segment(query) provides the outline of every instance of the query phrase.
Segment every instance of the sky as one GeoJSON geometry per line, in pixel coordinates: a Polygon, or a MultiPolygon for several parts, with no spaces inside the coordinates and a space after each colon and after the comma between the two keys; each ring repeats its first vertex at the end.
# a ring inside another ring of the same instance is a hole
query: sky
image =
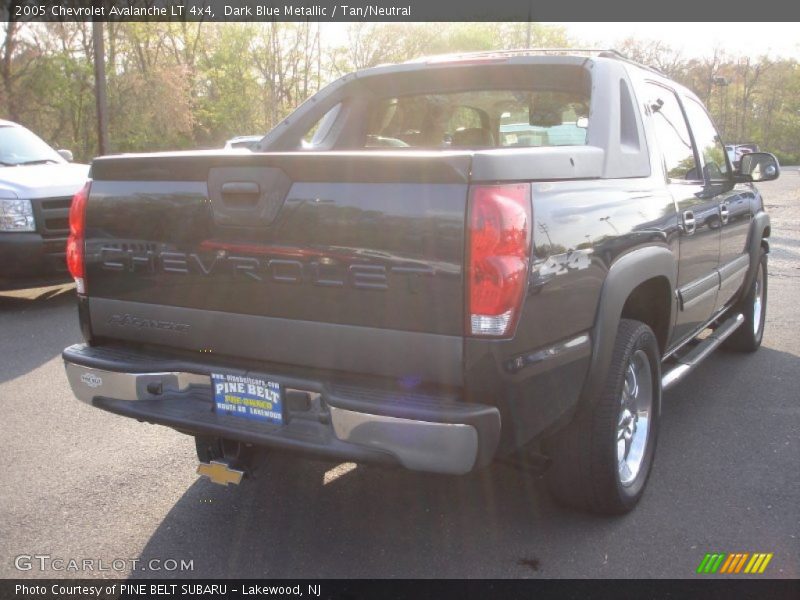
{"type": "MultiPolygon", "coordinates": [[[[800,59],[800,24],[796,23],[547,23],[565,27],[568,34],[588,47],[614,49],[621,41],[631,36],[641,40],[662,40],[675,50],[681,49],[684,57],[700,57],[712,55],[715,46],[719,46],[727,53],[733,56],[760,56],[766,53],[773,58],[780,57],[800,59]]],[[[334,43],[345,42],[348,23],[329,23],[325,26],[334,43]]]]}
{"type": "Polygon", "coordinates": [[[800,25],[796,23],[553,23],[563,26],[572,37],[603,47],[613,48],[619,42],[630,36],[640,39],[662,40],[674,49],[681,49],[686,57],[697,57],[711,55],[716,45],[734,56],[759,56],[766,53],[772,57],[800,58],[800,25]]]}

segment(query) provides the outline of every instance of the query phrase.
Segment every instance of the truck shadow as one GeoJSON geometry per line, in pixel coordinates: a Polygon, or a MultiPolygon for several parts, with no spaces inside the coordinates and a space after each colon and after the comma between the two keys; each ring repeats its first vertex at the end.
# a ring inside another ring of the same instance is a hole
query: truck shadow
{"type": "MultiPolygon", "coordinates": [[[[502,547],[504,539],[517,536],[521,524],[533,514],[543,516],[557,510],[552,507],[538,476],[499,465],[467,477],[434,476],[376,467],[343,465],[299,458],[277,452],[269,455],[255,477],[238,488],[225,488],[200,480],[193,484],[166,517],[143,550],[141,560],[168,557],[194,561],[194,572],[157,573],[179,577],[287,577],[309,575],[316,577],[401,577],[418,572],[433,577],[463,572],[467,565],[476,564],[475,576],[480,576],[481,562],[490,572],[497,566],[477,557],[491,547],[502,547]]],[[[131,578],[154,576],[133,572],[131,578]]]]}
{"type": "MultiPolygon", "coordinates": [[[[711,535],[715,544],[728,539],[725,524],[730,517],[718,510],[698,488],[711,489],[721,496],[735,498],[731,510],[737,513],[757,504],[771,488],[752,487],[753,473],[771,464],[770,486],[792,485],[773,474],[785,471],[790,478],[792,461],[782,444],[800,425],[795,399],[800,357],[764,347],[754,356],[719,352],[665,396],[657,458],[646,496],[634,513],[618,518],[596,517],[562,509],[550,500],[540,474],[499,464],[466,477],[424,475],[397,469],[339,466],[275,452],[269,455],[254,479],[239,487],[223,488],[202,480],[195,481],[169,512],[140,553],[142,562],[155,558],[193,561],[193,571],[132,572],[131,578],[162,577],[257,578],[272,577],[428,577],[629,576],[640,568],[652,576],[669,576],[696,568],[692,552],[655,571],[651,559],[658,552],[671,553],[675,542],[711,535]],[[625,562],[611,571],[609,559],[625,562]],[[708,438],[709,424],[714,425],[715,437],[708,438]],[[648,550],[631,553],[632,546],[648,550]],[[757,416],[760,426],[749,426],[757,416]]],[[[756,536],[767,521],[756,519],[746,526],[756,536]]]]}
{"type": "Polygon", "coordinates": [[[74,286],[69,285],[11,292],[0,292],[0,358],[0,383],[17,378],[35,369],[60,354],[64,347],[82,340],[77,321],[74,286]]]}

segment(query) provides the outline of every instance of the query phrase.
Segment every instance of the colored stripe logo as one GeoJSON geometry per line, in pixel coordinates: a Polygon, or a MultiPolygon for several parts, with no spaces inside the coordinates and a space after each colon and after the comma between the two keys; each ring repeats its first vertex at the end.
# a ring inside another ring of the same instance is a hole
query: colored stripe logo
{"type": "Polygon", "coordinates": [[[773,553],[706,553],[695,573],[702,574],[762,574],[773,557],[773,553]]]}

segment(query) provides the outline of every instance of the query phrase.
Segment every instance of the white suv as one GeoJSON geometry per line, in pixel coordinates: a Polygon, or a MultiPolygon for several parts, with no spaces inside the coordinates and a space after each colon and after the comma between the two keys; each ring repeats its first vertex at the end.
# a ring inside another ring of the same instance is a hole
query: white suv
{"type": "Polygon", "coordinates": [[[87,180],[89,165],[72,163],[72,154],[66,150],[55,150],[29,130],[13,122],[0,120],[0,289],[19,289],[69,280],[65,260],[65,248],[68,231],[68,217],[72,197],[87,180]]]}

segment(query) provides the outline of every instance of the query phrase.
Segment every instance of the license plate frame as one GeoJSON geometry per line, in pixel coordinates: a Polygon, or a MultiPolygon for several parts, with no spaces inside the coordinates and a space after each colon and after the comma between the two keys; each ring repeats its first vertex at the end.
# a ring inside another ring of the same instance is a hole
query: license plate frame
{"type": "Polygon", "coordinates": [[[262,424],[283,425],[285,421],[284,399],[285,393],[281,384],[261,375],[244,374],[221,371],[211,372],[211,380],[215,414],[232,417],[262,424]]]}

